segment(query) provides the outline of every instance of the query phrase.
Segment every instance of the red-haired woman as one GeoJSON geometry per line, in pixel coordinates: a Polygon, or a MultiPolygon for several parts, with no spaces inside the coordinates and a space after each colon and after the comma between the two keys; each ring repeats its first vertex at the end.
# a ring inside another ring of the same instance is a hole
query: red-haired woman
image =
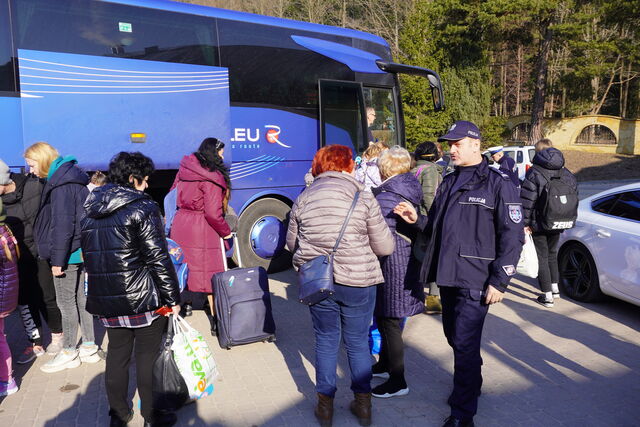
{"type": "Polygon", "coordinates": [[[333,399],[336,389],[336,375],[337,359],[341,338],[346,348],[351,372],[351,388],[356,399],[350,404],[351,411],[362,425],[369,425],[371,421],[371,392],[370,381],[372,376],[367,336],[375,303],[376,285],[384,281],[377,256],[390,255],[394,249],[394,240],[372,193],[363,191],[365,187],[354,178],[354,163],[351,149],[341,145],[330,145],[319,150],[313,159],[312,170],[315,180],[298,198],[291,211],[286,245],[293,254],[293,263],[296,268],[315,257],[331,252],[357,191],[360,195],[334,258],[335,293],[328,298],[310,307],[316,342],[315,348],[316,388],[318,399],[315,415],[323,426],[331,425],[333,413],[333,399]]]}

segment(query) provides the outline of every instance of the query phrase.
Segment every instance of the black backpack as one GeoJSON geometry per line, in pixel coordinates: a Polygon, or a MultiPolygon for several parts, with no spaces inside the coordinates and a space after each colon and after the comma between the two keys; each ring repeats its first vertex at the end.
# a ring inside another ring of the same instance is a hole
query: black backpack
{"type": "Polygon", "coordinates": [[[563,180],[563,175],[569,171],[564,172],[564,168],[556,172],[549,171],[535,166],[546,181],[546,183],[536,204],[537,210],[537,222],[540,229],[544,231],[560,231],[574,227],[577,217],[578,201],[579,203],[577,191],[568,183],[563,180]]]}

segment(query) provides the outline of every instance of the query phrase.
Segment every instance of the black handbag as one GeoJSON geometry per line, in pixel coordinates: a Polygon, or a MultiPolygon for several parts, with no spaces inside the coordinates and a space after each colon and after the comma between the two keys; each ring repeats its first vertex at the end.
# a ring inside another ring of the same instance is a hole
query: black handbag
{"type": "Polygon", "coordinates": [[[349,211],[343,224],[336,242],[330,254],[318,256],[303,264],[299,267],[298,274],[298,281],[300,286],[299,293],[299,301],[304,304],[309,305],[315,304],[327,298],[335,292],[333,269],[333,260],[350,218],[353,212],[361,191],[357,191],[349,211]]]}
{"type": "Polygon", "coordinates": [[[173,342],[174,334],[172,323],[169,320],[167,333],[161,350],[154,362],[152,380],[152,390],[153,408],[161,412],[173,412],[185,405],[189,399],[189,392],[186,384],[176,365],[171,347],[173,342]]]}

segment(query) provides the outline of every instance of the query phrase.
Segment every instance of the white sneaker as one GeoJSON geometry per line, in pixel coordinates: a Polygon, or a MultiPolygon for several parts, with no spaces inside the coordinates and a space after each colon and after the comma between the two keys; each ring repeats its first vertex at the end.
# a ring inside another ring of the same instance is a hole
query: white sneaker
{"type": "Polygon", "coordinates": [[[95,363],[100,362],[101,358],[98,352],[99,348],[96,344],[87,345],[83,344],[79,348],[79,357],[81,362],[86,363],[95,363]]]}
{"type": "Polygon", "coordinates": [[[46,353],[50,355],[55,355],[59,353],[62,349],[63,347],[63,333],[53,333],[51,334],[52,340],[48,347],[47,348],[46,353]]]}
{"type": "Polygon", "coordinates": [[[52,373],[61,371],[67,369],[72,369],[81,366],[81,361],[79,357],[79,353],[77,349],[69,350],[63,349],[52,359],[40,367],[40,370],[46,373],[52,373]]]}

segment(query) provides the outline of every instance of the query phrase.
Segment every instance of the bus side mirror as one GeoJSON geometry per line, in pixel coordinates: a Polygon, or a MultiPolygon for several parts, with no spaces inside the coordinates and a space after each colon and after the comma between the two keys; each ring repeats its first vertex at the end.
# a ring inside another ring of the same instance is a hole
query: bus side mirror
{"type": "Polygon", "coordinates": [[[436,75],[428,74],[427,77],[428,78],[431,90],[434,109],[436,112],[444,110],[444,96],[440,79],[436,75]]]}
{"type": "Polygon", "coordinates": [[[440,78],[437,72],[432,70],[420,67],[377,60],[376,63],[381,70],[392,73],[402,73],[412,75],[416,75],[428,79],[432,95],[435,112],[443,111],[445,107],[444,98],[444,94],[440,78]]]}

